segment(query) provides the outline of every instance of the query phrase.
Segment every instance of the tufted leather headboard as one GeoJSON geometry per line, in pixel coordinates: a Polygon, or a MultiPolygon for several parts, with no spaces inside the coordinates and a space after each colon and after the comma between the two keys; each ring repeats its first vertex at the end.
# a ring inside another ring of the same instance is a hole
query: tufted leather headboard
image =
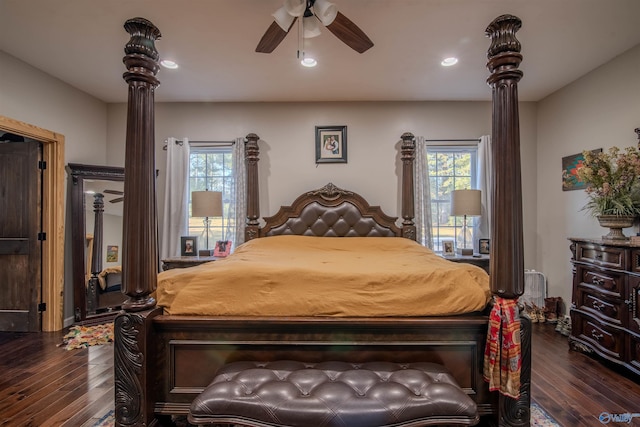
{"type": "Polygon", "coordinates": [[[305,193],[297,198],[291,206],[282,206],[276,215],[264,218],[265,224],[260,230],[260,237],[288,234],[324,237],[401,237],[403,232],[396,224],[397,218],[385,215],[379,206],[370,206],[363,197],[353,192],[339,188],[330,183],[319,189],[305,193]]]}

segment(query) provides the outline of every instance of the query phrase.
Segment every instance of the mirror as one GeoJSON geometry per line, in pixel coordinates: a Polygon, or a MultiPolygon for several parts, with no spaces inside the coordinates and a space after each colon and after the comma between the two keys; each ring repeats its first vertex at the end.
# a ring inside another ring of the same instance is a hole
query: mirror
{"type": "Polygon", "coordinates": [[[126,297],[121,291],[121,263],[124,187],[124,168],[118,167],[77,164],[69,163],[67,167],[71,205],[72,270],[74,295],[74,318],[76,322],[113,317],[119,310],[126,297]]]}

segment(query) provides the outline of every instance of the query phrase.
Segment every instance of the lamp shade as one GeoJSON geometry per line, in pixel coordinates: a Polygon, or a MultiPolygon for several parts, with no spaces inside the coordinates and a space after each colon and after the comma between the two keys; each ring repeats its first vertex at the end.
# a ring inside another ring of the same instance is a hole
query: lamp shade
{"type": "Polygon", "coordinates": [[[222,193],[214,191],[194,191],[192,194],[192,217],[222,217],[222,193]]]}
{"type": "Polygon", "coordinates": [[[283,29],[281,30],[288,32],[296,16],[289,14],[284,6],[281,6],[277,11],[272,14],[276,23],[283,29]]]}
{"type": "Polygon", "coordinates": [[[463,189],[465,190],[455,190],[451,192],[451,206],[450,215],[455,216],[481,216],[481,190],[463,189]]]}
{"type": "Polygon", "coordinates": [[[303,19],[303,38],[311,38],[319,36],[321,33],[319,22],[316,17],[312,15],[313,16],[305,17],[303,19]]]}
{"type": "Polygon", "coordinates": [[[338,11],[336,6],[332,3],[327,0],[316,0],[313,7],[314,11],[316,15],[323,25],[327,26],[331,24],[336,19],[338,11]]]}

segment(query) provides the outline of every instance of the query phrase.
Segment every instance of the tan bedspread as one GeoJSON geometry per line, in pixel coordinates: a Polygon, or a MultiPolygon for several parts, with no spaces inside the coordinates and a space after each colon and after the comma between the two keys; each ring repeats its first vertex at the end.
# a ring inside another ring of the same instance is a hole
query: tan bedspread
{"type": "Polygon", "coordinates": [[[482,310],[490,299],[488,274],[481,268],[465,263],[455,263],[444,259],[417,243],[405,238],[275,236],[255,239],[242,245],[227,258],[185,269],[175,269],[160,273],[156,295],[160,306],[164,306],[166,314],[264,316],[330,316],[357,317],[424,316],[458,314],[482,310]]]}

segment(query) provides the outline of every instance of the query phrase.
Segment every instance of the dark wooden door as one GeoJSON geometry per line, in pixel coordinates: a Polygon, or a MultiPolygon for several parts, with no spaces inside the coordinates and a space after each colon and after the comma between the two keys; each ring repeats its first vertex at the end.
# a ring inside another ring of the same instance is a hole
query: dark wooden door
{"type": "Polygon", "coordinates": [[[41,242],[38,235],[41,227],[41,170],[39,166],[42,155],[41,143],[36,142],[0,142],[0,331],[41,331],[41,317],[38,306],[41,298],[41,242]]]}

